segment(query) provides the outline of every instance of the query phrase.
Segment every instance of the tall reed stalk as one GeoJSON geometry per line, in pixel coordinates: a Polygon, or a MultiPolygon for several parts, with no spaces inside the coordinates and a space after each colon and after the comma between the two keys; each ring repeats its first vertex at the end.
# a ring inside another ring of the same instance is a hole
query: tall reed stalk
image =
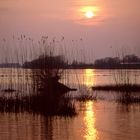
{"type": "Polygon", "coordinates": [[[54,39],[50,43],[47,36],[43,36],[39,42],[37,43],[31,38],[24,35],[19,36],[21,37],[16,37],[14,36],[9,40],[4,39],[0,46],[1,51],[0,52],[8,55],[3,55],[3,58],[1,59],[2,63],[9,64],[13,65],[8,68],[3,68],[4,72],[3,77],[7,79],[0,82],[4,82],[3,87],[1,87],[1,92],[5,92],[5,94],[0,95],[0,111],[13,112],[26,111],[38,113],[41,113],[45,115],[75,115],[76,111],[72,102],[67,99],[61,94],[55,94],[51,91],[57,87],[55,86],[60,86],[62,90],[62,87],[69,90],[69,88],[62,84],[57,82],[62,78],[64,73],[66,74],[64,69],[62,69],[62,65],[66,63],[62,56],[58,56],[58,50],[54,48],[56,47],[56,42],[54,39]],[[29,67],[32,69],[28,69],[27,67],[17,67],[12,64],[17,63],[21,65],[28,63],[32,65],[35,60],[41,60],[34,64],[35,67],[29,67]],[[50,94],[43,94],[49,91],[51,90],[50,94]],[[56,56],[57,53],[57,58],[56,56]]]}

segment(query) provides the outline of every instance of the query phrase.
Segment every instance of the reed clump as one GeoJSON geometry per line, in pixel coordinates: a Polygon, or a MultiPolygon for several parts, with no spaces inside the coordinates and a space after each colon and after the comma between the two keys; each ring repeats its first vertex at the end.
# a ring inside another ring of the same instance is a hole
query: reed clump
{"type": "Polygon", "coordinates": [[[110,85],[106,85],[96,86],[92,87],[92,90],[97,91],[101,91],[116,92],[121,93],[119,98],[118,99],[119,102],[130,103],[136,102],[140,102],[140,98],[139,95],[134,97],[133,94],[135,93],[139,93],[140,91],[140,87],[139,80],[140,82],[139,75],[139,70],[127,69],[125,69],[125,64],[126,64],[123,60],[124,60],[124,58],[124,56],[122,57],[123,59],[121,59],[120,58],[121,57],[116,57],[123,61],[121,63],[122,67],[118,69],[116,69],[110,70],[110,73],[113,78],[113,83],[110,85]]]}
{"type": "Polygon", "coordinates": [[[135,96],[131,93],[133,92],[122,92],[124,93],[120,94],[119,99],[118,97],[117,101],[127,105],[133,103],[139,103],[140,101],[140,96],[135,96]]]}
{"type": "Polygon", "coordinates": [[[136,84],[132,85],[126,84],[121,84],[119,85],[108,85],[98,86],[92,87],[93,90],[97,90],[100,91],[98,90],[109,91],[115,91],[118,92],[116,91],[121,92],[140,92],[140,85],[134,85],[136,84]]]}
{"type": "MultiPolygon", "coordinates": [[[[14,53],[9,54],[8,58],[5,58],[5,63],[13,62],[15,61],[22,64],[22,67],[18,68],[16,67],[12,67],[8,68],[8,75],[10,72],[10,76],[8,80],[1,91],[10,95],[6,96],[0,96],[0,112],[18,112],[25,111],[35,113],[40,113],[46,115],[54,115],[71,116],[76,115],[76,111],[74,105],[74,103],[69,100],[65,97],[65,93],[71,90],[76,90],[72,89],[61,83],[59,81],[64,75],[64,69],[66,62],[63,55],[57,55],[53,52],[57,51],[54,49],[55,45],[55,40],[49,43],[48,42],[48,37],[43,36],[37,47],[32,39],[22,35],[22,36],[18,38],[18,41],[13,37],[13,40],[17,42],[14,43],[21,47],[21,50],[17,49],[11,51],[14,53]],[[19,93],[15,94],[18,90],[24,93],[23,94],[19,93]],[[28,90],[29,94],[24,95],[28,90]],[[34,55],[39,56],[35,59],[34,55]],[[29,69],[29,74],[28,72],[29,69]]],[[[6,46],[13,46],[4,40],[4,50],[8,50],[6,46]]]]}
{"type": "Polygon", "coordinates": [[[63,96],[54,96],[50,95],[48,96],[41,94],[36,94],[34,95],[22,97],[4,97],[0,97],[0,112],[14,112],[16,113],[21,112],[38,113],[42,114],[46,116],[74,116],[77,114],[75,108],[74,103],[73,103],[69,100],[63,96]]]}
{"type": "Polygon", "coordinates": [[[97,100],[97,96],[94,95],[84,94],[82,95],[81,95],[77,97],[76,98],[77,101],[84,102],[92,100],[96,101],[97,100]]]}
{"type": "Polygon", "coordinates": [[[51,94],[55,92],[57,95],[58,91],[60,93],[65,93],[71,90],[73,90],[72,89],[61,83],[58,81],[62,78],[64,70],[62,67],[65,65],[64,62],[64,61],[61,57],[63,56],[45,56],[45,55],[38,58],[40,59],[35,60],[27,65],[31,65],[32,69],[32,78],[34,89],[37,92],[41,91],[43,93],[47,92],[48,94],[51,93],[51,94]]]}

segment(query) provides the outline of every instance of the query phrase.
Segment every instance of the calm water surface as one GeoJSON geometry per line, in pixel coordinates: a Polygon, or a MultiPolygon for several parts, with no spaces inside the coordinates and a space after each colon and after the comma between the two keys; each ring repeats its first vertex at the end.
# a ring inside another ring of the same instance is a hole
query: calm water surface
{"type": "MultiPolygon", "coordinates": [[[[59,117],[55,116],[53,117],[46,117],[42,115],[29,113],[26,112],[22,113],[0,113],[0,140],[16,140],[14,139],[21,140],[125,140],[123,139],[130,140],[140,140],[140,104],[136,104],[126,105],[120,103],[116,103],[115,100],[107,101],[109,100],[99,100],[97,101],[91,101],[83,102],[77,101],[75,102],[76,108],[78,115],[74,117],[59,117]]],[[[63,82],[73,87],[77,87],[79,91],[70,94],[75,97],[79,94],[89,94],[90,87],[96,85],[109,84],[114,82],[112,77],[113,77],[109,70],[69,70],[67,75],[63,77],[62,82],[63,82]]],[[[1,86],[0,87],[2,90],[2,83],[4,82],[10,85],[9,81],[6,75],[10,75],[9,70],[7,70],[8,72],[1,70],[0,79],[1,86]]],[[[111,94],[101,92],[99,96],[104,96],[112,99],[111,94]]],[[[139,77],[140,71],[136,70],[132,72],[134,72],[139,77]]],[[[24,81],[21,73],[20,81],[24,81]]],[[[27,74],[30,72],[28,70],[27,74]]],[[[19,85],[21,84],[17,82],[19,85]]],[[[11,80],[15,81],[14,79],[11,80]]]]}

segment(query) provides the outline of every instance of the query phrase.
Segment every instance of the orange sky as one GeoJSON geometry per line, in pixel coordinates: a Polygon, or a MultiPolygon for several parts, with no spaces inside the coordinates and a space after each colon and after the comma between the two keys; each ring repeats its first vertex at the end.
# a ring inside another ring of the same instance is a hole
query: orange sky
{"type": "Polygon", "coordinates": [[[140,0],[0,0],[0,37],[14,34],[28,34],[34,37],[38,37],[42,35],[46,34],[50,36],[59,36],[63,35],[69,40],[74,39],[78,39],[83,38],[86,45],[86,49],[89,50],[92,48],[95,52],[95,57],[99,57],[111,55],[112,51],[109,46],[113,46],[114,49],[123,47],[127,48],[131,52],[136,52],[140,53],[139,49],[140,43],[139,37],[140,35],[140,31],[139,27],[140,21],[140,0]],[[87,18],[85,15],[88,10],[92,11],[94,15],[92,18],[87,18]],[[103,47],[106,51],[101,51],[103,47]]]}

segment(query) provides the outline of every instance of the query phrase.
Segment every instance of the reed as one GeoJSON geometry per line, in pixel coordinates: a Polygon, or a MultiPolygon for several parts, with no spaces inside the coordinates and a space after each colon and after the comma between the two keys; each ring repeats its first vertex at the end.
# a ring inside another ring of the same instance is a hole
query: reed
{"type": "Polygon", "coordinates": [[[74,103],[73,103],[68,99],[63,96],[60,97],[60,96],[47,95],[47,96],[43,94],[36,94],[28,96],[24,96],[20,97],[17,93],[17,96],[5,97],[0,97],[0,112],[14,112],[16,113],[21,112],[38,113],[39,113],[46,116],[71,116],[71,117],[76,115],[77,114],[75,108],[74,103]]]}
{"type": "MultiPolygon", "coordinates": [[[[53,115],[72,116],[76,115],[76,111],[73,103],[69,100],[65,98],[64,94],[72,89],[59,82],[62,77],[64,73],[64,69],[62,68],[65,63],[64,57],[61,55],[56,56],[55,51],[55,46],[56,44],[54,39],[50,43],[47,36],[43,36],[37,45],[32,38],[21,35],[19,38],[13,37],[12,40],[13,41],[9,42],[5,40],[4,41],[3,45],[5,49],[4,50],[9,50],[9,55],[4,57],[4,63],[11,63],[15,62],[19,63],[24,66],[19,68],[15,67],[11,67],[7,69],[9,74],[7,80],[1,89],[1,92],[4,92],[4,94],[0,96],[0,112],[19,112],[24,111],[36,113],[40,113],[46,115],[53,115]],[[14,43],[14,48],[13,50],[12,46],[14,43]],[[11,46],[11,49],[7,47],[11,46]],[[12,52],[14,53],[10,53],[10,49],[12,52]],[[14,42],[13,44],[11,42],[14,42]]],[[[3,51],[3,46],[1,48],[3,51]]]]}
{"type": "Polygon", "coordinates": [[[117,58],[122,61],[121,68],[117,69],[110,70],[110,73],[113,78],[113,84],[109,85],[95,86],[91,88],[95,91],[100,91],[117,92],[122,94],[119,94],[119,98],[117,100],[120,102],[125,103],[129,103],[140,102],[140,98],[139,96],[135,96],[132,94],[137,93],[137,95],[140,91],[140,87],[139,80],[140,82],[139,76],[139,72],[138,70],[124,69],[123,67],[124,61],[123,63],[124,56],[126,56],[124,52],[122,52],[120,56],[120,53],[117,53],[117,58]]]}
{"type": "Polygon", "coordinates": [[[85,94],[81,95],[77,97],[76,96],[76,100],[82,102],[86,102],[92,100],[97,101],[97,93],[96,95],[94,94],[90,95],[92,94],[85,94]]]}

